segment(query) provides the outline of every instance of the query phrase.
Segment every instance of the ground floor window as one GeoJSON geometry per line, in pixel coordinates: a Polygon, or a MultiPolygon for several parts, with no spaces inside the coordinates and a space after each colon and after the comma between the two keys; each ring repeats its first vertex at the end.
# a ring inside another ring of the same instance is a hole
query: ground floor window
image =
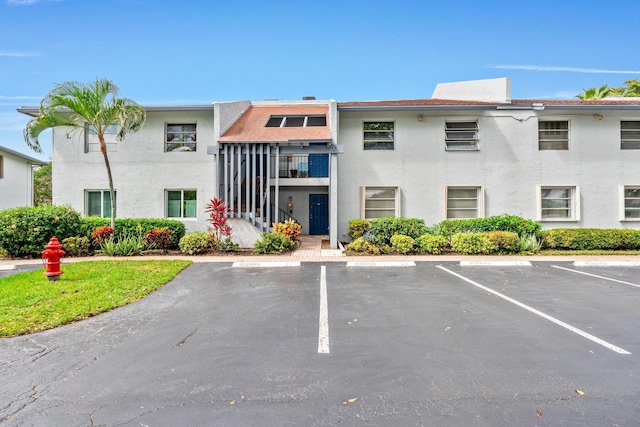
{"type": "Polygon", "coordinates": [[[451,186],[445,188],[446,198],[446,205],[445,210],[447,219],[480,218],[484,217],[484,210],[483,189],[479,186],[467,186],[463,187],[451,186]]]}
{"type": "MultiPolygon", "coordinates": [[[[110,190],[85,190],[85,215],[90,216],[96,216],[106,218],[111,218],[111,213],[110,190]]],[[[117,195],[114,191],[114,202],[117,203],[117,195]]]]}
{"type": "Polygon", "coordinates": [[[579,187],[575,186],[538,186],[538,198],[539,204],[538,215],[540,220],[545,221],[578,221],[580,218],[579,187]]]}
{"type": "Polygon", "coordinates": [[[196,190],[166,190],[166,216],[169,218],[196,218],[197,214],[196,205],[196,190]]]}
{"type": "Polygon", "coordinates": [[[400,187],[361,187],[361,217],[367,220],[383,217],[400,217],[400,187]]]}
{"type": "Polygon", "coordinates": [[[621,220],[640,221],[640,186],[623,186],[621,189],[621,199],[622,203],[621,210],[621,220]]]}

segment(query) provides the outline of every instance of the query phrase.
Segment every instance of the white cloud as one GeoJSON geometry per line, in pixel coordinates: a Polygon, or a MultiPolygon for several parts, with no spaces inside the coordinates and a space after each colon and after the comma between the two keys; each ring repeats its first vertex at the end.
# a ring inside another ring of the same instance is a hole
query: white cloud
{"type": "Polygon", "coordinates": [[[40,54],[33,52],[16,52],[0,51],[0,57],[29,57],[40,56],[40,54]]]}
{"type": "Polygon", "coordinates": [[[529,65],[495,65],[488,68],[532,71],[557,72],[589,73],[592,74],[640,74],[640,70],[609,70],[605,69],[583,68],[569,67],[551,66],[529,65]]]}
{"type": "Polygon", "coordinates": [[[38,100],[42,99],[42,97],[32,96],[20,95],[14,96],[10,96],[0,95],[0,100],[38,100]]]}
{"type": "Polygon", "coordinates": [[[38,3],[57,1],[55,0],[6,0],[6,3],[12,5],[26,6],[38,3]]]}

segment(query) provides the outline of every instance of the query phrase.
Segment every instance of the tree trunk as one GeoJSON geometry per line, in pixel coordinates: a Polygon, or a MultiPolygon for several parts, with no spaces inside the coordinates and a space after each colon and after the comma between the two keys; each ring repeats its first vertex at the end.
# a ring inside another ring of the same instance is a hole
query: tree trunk
{"type": "Polygon", "coordinates": [[[115,194],[114,190],[111,170],[109,161],[107,153],[107,147],[104,139],[104,135],[100,134],[98,136],[99,140],[100,148],[103,155],[105,164],[107,171],[109,188],[110,194],[111,216],[111,226],[115,231],[115,194]]]}

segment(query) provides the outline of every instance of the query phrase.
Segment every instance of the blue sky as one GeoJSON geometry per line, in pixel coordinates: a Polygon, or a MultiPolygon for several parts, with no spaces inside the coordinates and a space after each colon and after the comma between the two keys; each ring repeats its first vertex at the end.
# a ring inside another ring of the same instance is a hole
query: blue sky
{"type": "Polygon", "coordinates": [[[640,78],[638,51],[640,20],[640,0],[612,0],[608,2],[588,0],[539,1],[417,0],[230,1],[108,0],[0,0],[0,145],[46,160],[52,152],[47,134],[42,140],[45,153],[39,156],[27,149],[21,134],[28,117],[15,112],[20,105],[36,105],[56,83],[72,80],[87,82],[103,76],[120,86],[121,95],[144,105],[198,104],[245,99],[299,99],[306,96],[342,101],[429,98],[437,83],[490,78],[511,77],[513,99],[571,99],[583,89],[605,83],[618,87],[627,79],[640,78]]]}

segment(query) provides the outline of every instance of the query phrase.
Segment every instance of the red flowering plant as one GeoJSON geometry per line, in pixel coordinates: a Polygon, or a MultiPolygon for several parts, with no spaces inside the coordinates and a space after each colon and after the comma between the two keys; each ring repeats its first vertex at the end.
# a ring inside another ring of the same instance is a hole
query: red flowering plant
{"type": "Polygon", "coordinates": [[[100,226],[95,229],[91,234],[94,245],[101,246],[103,242],[112,236],[115,230],[109,226],[100,226]]]}
{"type": "Polygon", "coordinates": [[[208,220],[211,224],[209,230],[216,246],[220,249],[225,251],[237,249],[237,246],[231,242],[231,235],[232,229],[227,223],[227,216],[231,211],[220,198],[214,198],[206,206],[205,211],[210,214],[208,220]]]}
{"type": "Polygon", "coordinates": [[[160,249],[165,253],[167,253],[167,249],[171,243],[172,235],[171,231],[166,228],[155,228],[147,231],[144,236],[144,241],[148,248],[156,249],[160,249]]]}

